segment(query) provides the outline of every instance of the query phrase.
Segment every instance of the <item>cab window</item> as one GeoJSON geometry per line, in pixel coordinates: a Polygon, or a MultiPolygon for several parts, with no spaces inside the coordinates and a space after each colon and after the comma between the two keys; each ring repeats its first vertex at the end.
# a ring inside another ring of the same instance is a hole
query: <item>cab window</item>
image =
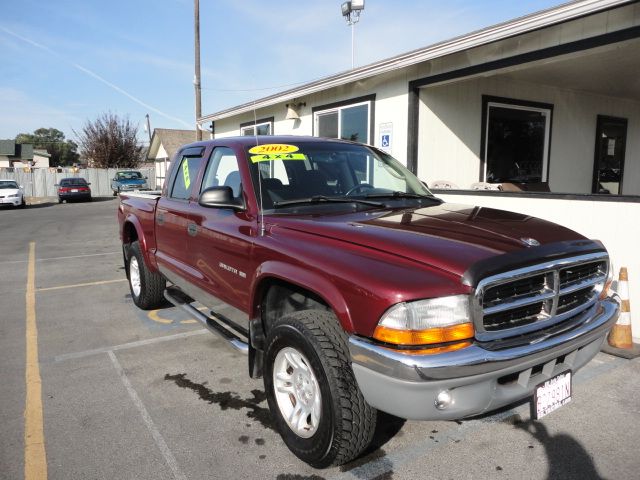
{"type": "Polygon", "coordinates": [[[234,198],[240,198],[242,190],[241,179],[237,159],[234,152],[230,148],[224,147],[218,147],[213,152],[205,173],[201,189],[201,192],[208,188],[219,186],[228,186],[232,188],[234,198]]]}
{"type": "Polygon", "coordinates": [[[174,199],[179,199],[186,200],[190,198],[190,193],[194,182],[196,181],[198,173],[202,160],[201,156],[197,156],[183,155],[176,169],[174,180],[169,196],[174,199]]]}

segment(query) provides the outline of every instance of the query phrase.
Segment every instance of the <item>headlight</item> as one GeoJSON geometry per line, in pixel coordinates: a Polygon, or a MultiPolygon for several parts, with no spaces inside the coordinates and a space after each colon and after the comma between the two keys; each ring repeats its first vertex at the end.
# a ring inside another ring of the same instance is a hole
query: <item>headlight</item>
{"type": "Polygon", "coordinates": [[[465,295],[450,296],[402,303],[395,305],[386,311],[381,318],[372,337],[380,341],[397,345],[425,345],[452,342],[474,338],[474,328],[470,320],[469,305],[469,296],[465,295]]]}
{"type": "Polygon", "coordinates": [[[19,194],[12,194],[7,197],[11,198],[19,197],[19,194]]]}

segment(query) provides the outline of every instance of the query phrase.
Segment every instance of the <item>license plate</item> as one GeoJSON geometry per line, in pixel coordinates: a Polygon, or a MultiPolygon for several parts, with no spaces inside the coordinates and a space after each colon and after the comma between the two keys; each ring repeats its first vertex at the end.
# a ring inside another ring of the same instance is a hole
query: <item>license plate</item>
{"type": "Polygon", "coordinates": [[[76,193],[80,191],[77,189],[71,189],[72,194],[73,193],[76,193]]]}
{"type": "Polygon", "coordinates": [[[556,410],[571,401],[572,388],[571,377],[571,371],[567,371],[556,376],[540,384],[535,388],[534,395],[534,418],[539,419],[556,410]]]}

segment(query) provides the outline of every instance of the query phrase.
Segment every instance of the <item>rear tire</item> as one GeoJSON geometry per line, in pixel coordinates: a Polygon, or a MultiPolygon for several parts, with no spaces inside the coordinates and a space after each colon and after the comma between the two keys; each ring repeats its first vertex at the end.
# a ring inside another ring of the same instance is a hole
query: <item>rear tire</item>
{"type": "Polygon", "coordinates": [[[134,241],[129,245],[127,259],[125,264],[132,298],[136,306],[147,311],[161,306],[164,302],[164,297],[163,293],[166,286],[166,280],[158,273],[150,271],[146,265],[138,241],[134,241]]]}
{"type": "Polygon", "coordinates": [[[370,444],[375,430],[377,411],[366,403],[358,387],[350,364],[346,335],[335,316],[331,312],[312,310],[306,310],[288,315],[276,321],[267,334],[264,381],[268,404],[278,430],[288,448],[300,459],[318,469],[347,463],[362,453],[370,444]]]}

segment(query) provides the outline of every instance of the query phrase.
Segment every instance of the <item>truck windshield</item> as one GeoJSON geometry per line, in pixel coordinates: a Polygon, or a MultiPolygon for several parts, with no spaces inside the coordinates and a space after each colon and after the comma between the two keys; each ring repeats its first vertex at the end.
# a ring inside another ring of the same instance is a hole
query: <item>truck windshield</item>
{"type": "Polygon", "coordinates": [[[117,172],[116,178],[119,180],[123,180],[138,179],[142,178],[142,176],[140,172],[133,171],[130,171],[126,172],[117,172]]]}
{"type": "Polygon", "coordinates": [[[395,159],[383,152],[364,145],[337,142],[317,141],[306,141],[302,142],[274,143],[255,146],[247,148],[247,156],[256,192],[262,192],[263,208],[267,210],[278,210],[298,204],[325,205],[332,199],[340,199],[340,204],[349,199],[360,205],[381,206],[380,200],[388,200],[434,198],[431,193],[423,183],[395,159]],[[323,201],[308,201],[321,197],[323,201]],[[370,199],[375,201],[363,202],[363,200],[370,199]]]}

